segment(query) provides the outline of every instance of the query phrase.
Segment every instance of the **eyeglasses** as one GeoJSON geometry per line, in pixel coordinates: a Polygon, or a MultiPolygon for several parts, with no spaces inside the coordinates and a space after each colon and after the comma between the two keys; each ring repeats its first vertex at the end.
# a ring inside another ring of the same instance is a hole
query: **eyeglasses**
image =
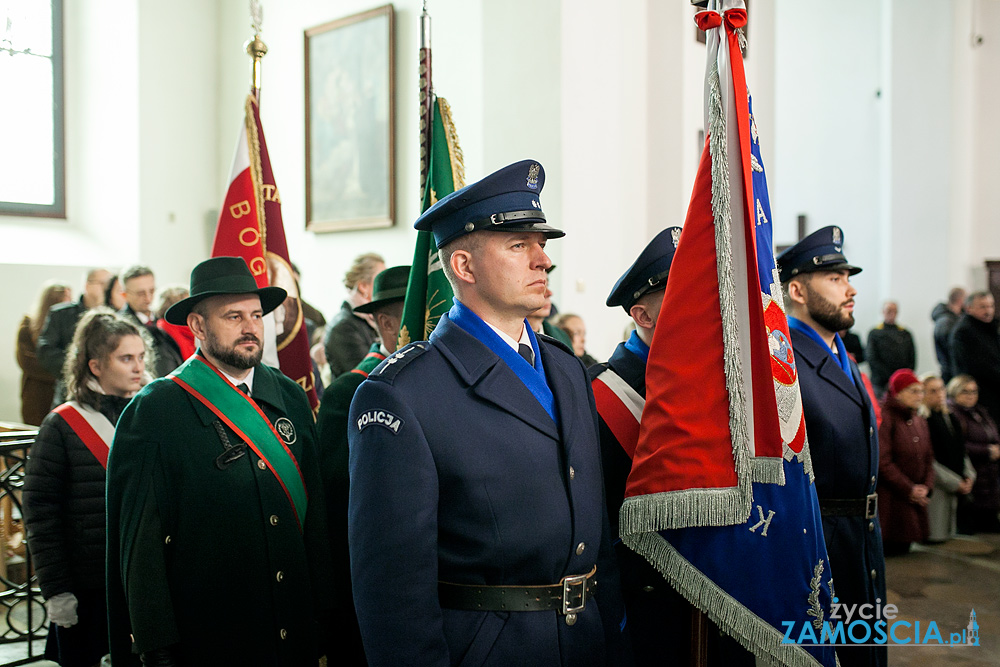
{"type": "Polygon", "coordinates": [[[958,394],[963,395],[978,395],[978,388],[967,388],[959,391],[958,394]]]}

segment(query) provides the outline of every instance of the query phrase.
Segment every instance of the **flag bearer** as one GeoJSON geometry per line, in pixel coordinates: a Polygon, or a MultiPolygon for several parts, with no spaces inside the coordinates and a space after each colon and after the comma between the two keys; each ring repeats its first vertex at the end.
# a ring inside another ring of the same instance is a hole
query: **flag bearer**
{"type": "MultiPolygon", "coordinates": [[[[886,587],[882,540],[877,512],[878,430],[872,406],[856,364],[850,359],[837,332],[853,327],[854,296],[858,293],[848,279],[862,270],[850,264],[843,253],[843,231],[837,226],[828,226],[810,234],[776,258],[783,288],[808,437],[835,593],[843,609],[863,604],[886,604],[886,587]]],[[[887,664],[887,651],[884,645],[837,647],[837,656],[842,666],[881,666],[887,664]]]]}

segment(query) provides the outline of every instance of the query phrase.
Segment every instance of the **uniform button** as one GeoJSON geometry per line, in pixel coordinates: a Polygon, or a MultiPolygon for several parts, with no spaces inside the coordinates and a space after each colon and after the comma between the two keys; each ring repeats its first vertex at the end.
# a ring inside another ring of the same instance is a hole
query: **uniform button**
{"type": "Polygon", "coordinates": [[[575,470],[571,465],[569,468],[569,476],[572,481],[575,477],[575,470]]]}
{"type": "Polygon", "coordinates": [[[647,593],[651,593],[655,591],[654,587],[650,585],[645,585],[642,590],[647,593]]]}
{"type": "Polygon", "coordinates": [[[262,470],[266,470],[266,465],[262,459],[258,459],[257,464],[258,468],[262,470]]]}
{"type": "Polygon", "coordinates": [[[276,574],[276,581],[278,582],[282,582],[284,577],[283,571],[278,571],[276,574]]]}
{"type": "Polygon", "coordinates": [[[873,521],[871,522],[869,522],[868,528],[869,532],[873,532],[875,528],[875,525],[873,521]]]}
{"type": "Polygon", "coordinates": [[[875,580],[877,576],[877,573],[875,569],[872,569],[870,572],[870,576],[872,580],[875,580]]]}
{"type": "Polygon", "coordinates": [[[872,476],[871,479],[871,483],[872,485],[876,484],[876,480],[877,481],[875,476],[872,476]]]}
{"type": "Polygon", "coordinates": [[[279,519],[277,515],[271,515],[269,519],[271,525],[274,526],[278,525],[279,521],[279,519]]]}
{"type": "Polygon", "coordinates": [[[874,431],[873,427],[870,427],[869,431],[869,435],[872,436],[874,432],[874,431]]]}
{"type": "Polygon", "coordinates": [[[171,536],[169,535],[168,534],[165,538],[165,544],[170,544],[171,542],[171,536]]]}
{"type": "Polygon", "coordinates": [[[909,426],[910,425],[912,425],[912,420],[907,420],[906,424],[909,426]]]}
{"type": "Polygon", "coordinates": [[[919,442],[919,437],[915,436],[914,435],[913,442],[919,442]]]}
{"type": "Polygon", "coordinates": [[[287,637],[287,633],[286,629],[281,628],[283,629],[280,629],[279,635],[282,640],[285,640],[287,637]]]}
{"type": "Polygon", "coordinates": [[[586,547],[585,543],[583,542],[582,542],[577,545],[576,550],[576,554],[578,555],[582,555],[586,547]]]}
{"type": "Polygon", "coordinates": [[[574,613],[566,614],[565,621],[568,626],[571,626],[575,624],[577,620],[577,615],[574,613]]]}

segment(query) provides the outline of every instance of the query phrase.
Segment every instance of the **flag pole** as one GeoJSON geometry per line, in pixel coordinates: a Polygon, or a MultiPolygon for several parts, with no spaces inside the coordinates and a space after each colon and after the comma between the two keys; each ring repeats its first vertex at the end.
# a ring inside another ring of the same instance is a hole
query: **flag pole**
{"type": "Polygon", "coordinates": [[[259,96],[261,83],[261,59],[267,52],[267,47],[260,37],[262,18],[262,9],[258,0],[250,0],[250,11],[251,25],[254,31],[254,37],[245,43],[246,53],[252,57],[251,74],[251,92],[259,104],[260,100],[259,96]]]}
{"type": "Polygon", "coordinates": [[[420,46],[418,58],[419,84],[420,128],[420,196],[423,203],[429,170],[431,149],[431,137],[433,121],[433,93],[431,63],[431,19],[427,11],[427,1],[424,0],[420,21],[420,46]]]}

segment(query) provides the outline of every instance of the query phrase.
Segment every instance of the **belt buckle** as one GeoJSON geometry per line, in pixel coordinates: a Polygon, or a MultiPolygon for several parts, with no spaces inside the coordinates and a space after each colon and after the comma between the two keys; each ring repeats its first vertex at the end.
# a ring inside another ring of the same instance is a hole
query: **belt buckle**
{"type": "Polygon", "coordinates": [[[589,574],[566,576],[561,580],[562,588],[562,602],[561,611],[562,615],[576,614],[584,610],[586,605],[586,585],[589,574]],[[579,587],[579,605],[571,605],[570,601],[577,595],[573,593],[574,587],[579,587]]]}
{"type": "Polygon", "coordinates": [[[878,497],[877,494],[870,494],[866,497],[865,514],[865,519],[871,519],[875,517],[877,512],[878,497]]]}

